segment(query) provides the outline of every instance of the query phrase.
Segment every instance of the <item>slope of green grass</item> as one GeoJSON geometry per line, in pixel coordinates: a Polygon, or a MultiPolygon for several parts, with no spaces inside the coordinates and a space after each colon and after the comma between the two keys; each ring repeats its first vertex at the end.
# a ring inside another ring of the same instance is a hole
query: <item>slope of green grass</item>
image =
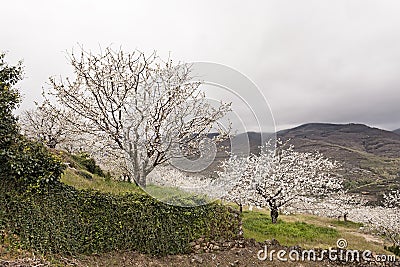
{"type": "Polygon", "coordinates": [[[165,203],[174,205],[185,206],[190,207],[188,206],[193,206],[204,205],[208,203],[213,202],[205,195],[198,195],[193,193],[187,192],[175,187],[164,187],[150,184],[146,187],[145,191],[153,197],[165,203]]]}
{"type": "Polygon", "coordinates": [[[91,174],[83,170],[76,170],[68,168],[61,177],[61,182],[68,185],[72,186],[77,189],[90,189],[105,193],[110,193],[118,195],[128,193],[146,193],[155,198],[165,203],[182,206],[195,206],[202,205],[212,202],[206,196],[198,195],[183,191],[178,188],[170,187],[163,187],[155,185],[148,185],[145,190],[132,183],[121,181],[116,181],[104,178],[97,175],[91,174]]]}
{"type": "Polygon", "coordinates": [[[74,187],[78,189],[90,189],[95,190],[106,193],[118,194],[131,193],[135,193],[144,192],[141,188],[137,186],[133,183],[118,181],[108,180],[104,178],[91,174],[92,178],[90,179],[85,178],[81,173],[85,171],[80,170],[79,172],[73,169],[68,168],[64,173],[61,178],[61,182],[74,187]]]}

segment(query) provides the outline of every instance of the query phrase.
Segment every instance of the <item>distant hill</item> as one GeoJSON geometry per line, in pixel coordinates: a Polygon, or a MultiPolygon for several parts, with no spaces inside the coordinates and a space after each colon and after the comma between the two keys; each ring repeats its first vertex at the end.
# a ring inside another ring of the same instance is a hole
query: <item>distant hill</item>
{"type": "Polygon", "coordinates": [[[400,135],[396,134],[392,132],[370,127],[362,124],[338,124],[310,123],[310,124],[306,124],[290,129],[285,130],[278,132],[278,136],[284,139],[293,139],[294,143],[298,143],[298,148],[306,146],[311,148],[318,144],[317,147],[329,144],[375,155],[393,158],[400,158],[400,135]]]}
{"type": "Polygon", "coordinates": [[[399,129],[392,131],[395,133],[400,135],[400,127],[399,129]]]}
{"type": "MultiPolygon", "coordinates": [[[[318,151],[322,153],[327,157],[340,162],[343,166],[341,173],[346,181],[345,185],[354,191],[369,195],[373,198],[390,189],[400,187],[400,135],[393,132],[371,127],[361,124],[339,124],[317,123],[309,123],[293,128],[284,130],[277,132],[277,137],[294,145],[295,150],[306,152],[318,151]]],[[[270,133],[262,133],[248,132],[237,135],[232,141],[235,148],[239,148],[245,155],[248,141],[251,153],[258,153],[261,142],[261,136],[267,139],[270,133]]],[[[226,153],[220,152],[217,156],[216,162],[206,171],[210,174],[218,167],[219,163],[227,157],[226,153]]],[[[224,142],[224,146],[229,147],[229,142],[224,142]]]]}
{"type": "Polygon", "coordinates": [[[294,145],[296,150],[306,152],[319,151],[327,157],[342,163],[343,169],[341,173],[346,180],[346,186],[355,191],[375,196],[392,188],[398,188],[400,184],[400,135],[389,131],[371,127],[361,124],[339,124],[311,123],[278,132],[277,135],[283,140],[290,140],[289,142],[294,145]]]}

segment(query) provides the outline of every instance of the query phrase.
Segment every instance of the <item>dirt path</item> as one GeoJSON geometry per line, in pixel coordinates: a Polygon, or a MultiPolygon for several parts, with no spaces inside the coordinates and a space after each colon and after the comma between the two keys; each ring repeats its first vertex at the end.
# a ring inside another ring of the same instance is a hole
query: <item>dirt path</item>
{"type": "Polygon", "coordinates": [[[172,266],[184,267],[195,266],[219,266],[223,267],[240,266],[300,266],[304,267],[337,266],[343,266],[343,264],[334,264],[327,262],[283,262],[275,261],[271,262],[267,261],[260,261],[257,257],[258,248],[244,248],[240,249],[235,249],[227,251],[222,251],[211,253],[194,254],[169,256],[160,258],[152,257],[134,253],[128,253],[109,254],[98,257],[90,257],[80,261],[80,266],[135,266],[139,267],[172,266]]]}
{"type": "Polygon", "coordinates": [[[246,240],[238,240],[232,247],[221,250],[223,248],[206,252],[201,249],[190,254],[159,257],[155,257],[134,252],[112,252],[99,255],[81,256],[77,258],[56,256],[52,256],[54,264],[50,264],[49,261],[32,257],[27,257],[20,259],[0,259],[0,266],[19,267],[38,266],[36,267],[53,266],[100,267],[122,266],[131,267],[150,267],[167,266],[176,267],[203,266],[223,267],[246,266],[274,266],[281,267],[285,266],[312,267],[357,266],[400,266],[400,258],[394,263],[387,264],[369,263],[360,264],[352,262],[347,263],[343,262],[332,262],[326,259],[322,261],[291,261],[283,262],[276,259],[277,254],[275,253],[274,261],[265,260],[265,261],[260,260],[257,255],[260,250],[263,250],[266,244],[268,245],[268,253],[273,250],[277,251],[282,249],[286,251],[295,250],[299,251],[301,256],[301,249],[298,247],[290,247],[280,246],[277,242],[267,241],[271,243],[262,243],[246,240]]]}
{"type": "Polygon", "coordinates": [[[367,242],[371,242],[382,245],[383,247],[384,243],[383,239],[372,235],[358,232],[346,232],[352,234],[354,234],[352,235],[363,237],[367,242]]]}

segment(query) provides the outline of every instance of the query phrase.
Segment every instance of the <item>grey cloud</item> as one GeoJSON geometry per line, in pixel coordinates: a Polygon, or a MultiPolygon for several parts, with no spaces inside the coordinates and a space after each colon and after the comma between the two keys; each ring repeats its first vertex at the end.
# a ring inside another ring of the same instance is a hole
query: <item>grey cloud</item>
{"type": "Polygon", "coordinates": [[[155,49],[164,56],[171,52],[173,59],[189,62],[196,61],[210,61],[232,66],[252,79],[267,98],[272,108],[278,129],[312,121],[333,122],[359,122],[391,129],[400,128],[400,74],[400,16],[400,3],[396,0],[354,0],[250,1],[246,2],[225,0],[219,1],[58,1],[43,0],[39,1],[9,1],[3,4],[4,11],[0,19],[0,23],[7,26],[2,29],[2,50],[8,50],[10,60],[14,61],[21,58],[25,60],[27,78],[20,86],[26,96],[21,108],[33,107],[33,100],[39,100],[42,87],[50,75],[68,75],[71,71],[65,58],[65,52],[79,43],[94,51],[111,44],[118,48],[121,44],[125,50],[141,49],[148,52],[155,49]]]}

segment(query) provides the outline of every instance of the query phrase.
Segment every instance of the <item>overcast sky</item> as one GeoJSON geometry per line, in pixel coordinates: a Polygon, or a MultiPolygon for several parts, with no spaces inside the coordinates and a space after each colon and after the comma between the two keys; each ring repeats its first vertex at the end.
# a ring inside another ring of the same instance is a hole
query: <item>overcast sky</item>
{"type": "Polygon", "coordinates": [[[400,1],[396,0],[353,0],[234,1],[230,0],[166,1],[82,1],[13,1],[2,2],[0,50],[8,51],[7,61],[13,63],[22,58],[26,67],[26,78],[20,85],[25,98],[21,108],[33,107],[33,101],[40,101],[41,89],[52,75],[68,75],[72,72],[66,61],[66,52],[79,44],[95,52],[109,45],[129,51],[137,49],[147,52],[157,50],[162,56],[171,52],[173,60],[186,62],[207,61],[227,65],[239,71],[251,79],[259,88],[269,102],[278,129],[295,126],[309,122],[329,122],[338,123],[357,122],[392,130],[400,127],[400,1]]]}

